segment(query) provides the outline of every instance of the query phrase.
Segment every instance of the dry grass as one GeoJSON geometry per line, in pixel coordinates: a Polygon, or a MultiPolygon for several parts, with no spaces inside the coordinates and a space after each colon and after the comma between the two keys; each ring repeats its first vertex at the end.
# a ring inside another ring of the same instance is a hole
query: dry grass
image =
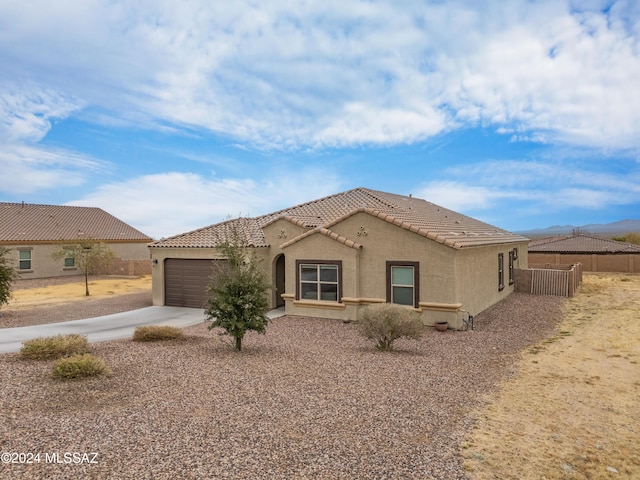
{"type": "Polygon", "coordinates": [[[140,326],[135,329],[132,337],[133,341],[139,341],[143,342],[148,341],[175,340],[181,340],[185,339],[185,335],[182,329],[176,327],[155,325],[148,325],[146,326],[140,326]]]}
{"type": "Polygon", "coordinates": [[[640,359],[640,275],[588,274],[578,296],[570,300],[565,307],[565,317],[556,334],[522,354],[518,373],[503,384],[501,393],[479,417],[473,435],[462,445],[466,468],[471,479],[563,479],[640,478],[640,369],[638,363],[640,359]]]}
{"type": "Polygon", "coordinates": [[[84,279],[75,278],[73,282],[61,284],[57,284],[36,288],[13,289],[13,296],[6,309],[15,310],[29,309],[64,304],[92,299],[111,298],[116,296],[151,291],[151,275],[140,277],[103,277],[95,279],[89,278],[90,297],[86,297],[84,279]]]}
{"type": "Polygon", "coordinates": [[[43,360],[55,358],[60,358],[78,354],[83,354],[88,352],[90,348],[86,336],[74,334],[68,335],[60,335],[49,337],[43,337],[37,338],[23,342],[20,352],[21,357],[25,359],[36,360],[43,360]]]}
{"type": "Polygon", "coordinates": [[[99,358],[95,357],[90,354],[82,354],[60,359],[55,362],[52,372],[53,377],[64,380],[74,379],[87,377],[104,376],[110,376],[112,372],[105,362],[99,358]]]}

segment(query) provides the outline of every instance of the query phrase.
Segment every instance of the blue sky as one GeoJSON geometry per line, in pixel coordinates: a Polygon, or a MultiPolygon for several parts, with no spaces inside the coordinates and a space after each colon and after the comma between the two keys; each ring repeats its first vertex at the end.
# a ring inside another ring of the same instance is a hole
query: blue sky
{"type": "Polygon", "coordinates": [[[258,215],[359,186],[420,197],[509,230],[519,231],[552,225],[602,223],[640,217],[640,3],[636,1],[487,0],[467,1],[290,0],[215,2],[204,0],[67,0],[0,1],[0,201],[98,206],[155,238],[177,234],[240,215],[258,215]]]}

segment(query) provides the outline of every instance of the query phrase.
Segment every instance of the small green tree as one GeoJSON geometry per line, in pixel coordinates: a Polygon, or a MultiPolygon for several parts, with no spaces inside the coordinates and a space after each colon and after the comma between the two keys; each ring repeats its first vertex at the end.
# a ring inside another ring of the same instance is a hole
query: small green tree
{"type": "Polygon", "coordinates": [[[98,269],[106,267],[113,261],[114,254],[105,243],[99,242],[89,237],[78,238],[77,243],[65,242],[61,243],[60,248],[52,254],[52,258],[57,261],[64,260],[66,266],[72,266],[78,268],[83,274],[85,278],[85,295],[90,296],[88,284],[88,279],[89,275],[96,273],[98,269]]]}
{"type": "Polygon", "coordinates": [[[6,256],[9,251],[7,248],[0,246],[0,307],[8,303],[11,297],[11,286],[14,280],[18,277],[17,270],[9,264],[9,261],[6,256]]]}
{"type": "Polygon", "coordinates": [[[269,308],[266,293],[271,287],[261,267],[261,260],[240,241],[240,236],[235,232],[232,236],[232,240],[218,247],[227,260],[225,264],[220,266],[214,266],[214,274],[208,289],[210,296],[206,305],[205,312],[208,320],[213,320],[208,328],[222,327],[226,333],[235,339],[235,350],[241,351],[243,338],[248,329],[264,334],[268,323],[267,312],[269,308]]]}

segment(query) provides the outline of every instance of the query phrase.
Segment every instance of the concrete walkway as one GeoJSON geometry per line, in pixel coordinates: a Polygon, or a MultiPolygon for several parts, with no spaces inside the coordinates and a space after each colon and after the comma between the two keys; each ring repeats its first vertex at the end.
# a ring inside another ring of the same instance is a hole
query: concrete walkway
{"type": "MultiPolygon", "coordinates": [[[[75,334],[87,335],[88,341],[93,342],[104,341],[132,337],[135,327],[143,325],[168,325],[181,328],[204,322],[206,317],[202,309],[180,307],[158,306],[153,306],[140,309],[87,319],[22,327],[0,329],[0,353],[19,352],[23,341],[39,337],[46,337],[58,335],[75,334]]],[[[284,308],[268,311],[268,317],[272,319],[284,315],[284,308]]]]}

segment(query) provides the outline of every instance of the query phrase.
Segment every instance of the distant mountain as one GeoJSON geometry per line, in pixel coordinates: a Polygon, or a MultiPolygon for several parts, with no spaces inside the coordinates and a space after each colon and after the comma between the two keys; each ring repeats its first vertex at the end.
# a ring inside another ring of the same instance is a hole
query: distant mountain
{"type": "Polygon", "coordinates": [[[557,225],[542,229],[536,229],[518,232],[517,233],[527,236],[542,236],[565,235],[570,235],[575,229],[579,229],[582,233],[588,233],[604,235],[622,235],[631,232],[640,232],[640,219],[628,219],[606,224],[591,224],[580,226],[567,225],[561,226],[557,225]]]}

